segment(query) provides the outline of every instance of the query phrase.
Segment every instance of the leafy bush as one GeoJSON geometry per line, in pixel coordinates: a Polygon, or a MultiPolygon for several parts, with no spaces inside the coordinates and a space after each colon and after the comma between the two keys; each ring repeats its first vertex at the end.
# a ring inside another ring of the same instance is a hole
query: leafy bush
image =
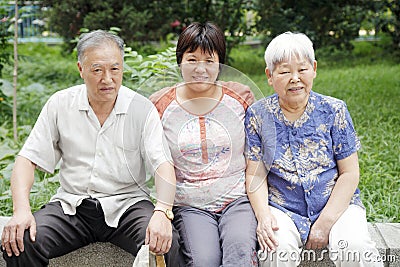
{"type": "Polygon", "coordinates": [[[157,90],[166,86],[168,86],[180,80],[180,73],[179,73],[175,58],[175,48],[169,48],[162,52],[149,56],[145,59],[136,52],[131,50],[128,48],[125,55],[124,75],[126,83],[129,87],[147,97],[157,90]]]}
{"type": "Polygon", "coordinates": [[[11,18],[8,17],[8,10],[3,7],[3,5],[0,5],[0,79],[2,76],[3,69],[6,65],[10,64],[12,56],[13,56],[12,45],[8,42],[11,37],[13,33],[14,32],[10,31],[10,27],[12,24],[11,18]]]}

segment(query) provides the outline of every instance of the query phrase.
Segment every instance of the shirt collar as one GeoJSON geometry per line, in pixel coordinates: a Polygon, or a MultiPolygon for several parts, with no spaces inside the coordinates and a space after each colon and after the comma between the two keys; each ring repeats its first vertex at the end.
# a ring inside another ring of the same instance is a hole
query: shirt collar
{"type": "Polygon", "coordinates": [[[80,87],[78,99],[78,104],[79,110],[88,111],[89,109],[89,104],[87,94],[87,90],[85,84],[81,84],[80,87]]]}
{"type": "MultiPolygon", "coordinates": [[[[127,113],[131,101],[135,94],[128,93],[132,90],[122,85],[121,85],[114,108],[116,114],[123,114],[127,113]]],[[[88,111],[89,109],[89,103],[87,95],[87,90],[86,86],[82,83],[80,92],[78,98],[78,103],[79,110],[88,111]]]]}
{"type": "Polygon", "coordinates": [[[128,111],[130,105],[134,96],[136,93],[134,92],[130,89],[124,86],[121,86],[119,90],[116,102],[114,108],[116,114],[126,114],[128,111]],[[134,94],[131,93],[133,92],[134,94]]]}

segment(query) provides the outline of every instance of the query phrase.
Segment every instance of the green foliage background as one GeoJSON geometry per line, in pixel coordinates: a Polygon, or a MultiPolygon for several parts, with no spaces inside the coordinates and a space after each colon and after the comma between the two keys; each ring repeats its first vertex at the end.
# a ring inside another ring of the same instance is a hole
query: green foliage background
{"type": "MultiPolygon", "coordinates": [[[[382,46],[385,39],[380,42],[352,42],[355,47],[353,53],[341,52],[332,53],[329,49],[322,49],[317,52],[318,66],[318,74],[313,86],[315,91],[342,99],[346,101],[362,143],[362,149],[359,154],[361,173],[360,189],[369,221],[400,222],[400,153],[400,81],[400,67],[382,46]]],[[[29,43],[19,45],[21,57],[18,96],[18,111],[19,139],[15,142],[12,138],[11,111],[12,100],[10,83],[12,70],[11,66],[6,66],[4,79],[0,81],[0,215],[11,215],[12,209],[9,187],[9,181],[15,156],[29,133],[44,103],[53,92],[82,82],[77,69],[75,55],[64,56],[62,46],[50,46],[29,43]]],[[[147,96],[154,90],[161,88],[160,84],[144,87],[144,82],[158,73],[162,75],[174,69],[175,63],[174,50],[170,48],[150,56],[143,56],[127,47],[125,79],[125,84],[147,96]]],[[[232,51],[233,67],[241,71],[257,84],[265,96],[273,93],[266,80],[264,72],[263,47],[253,48],[245,45],[232,51]]],[[[34,211],[50,198],[58,186],[57,177],[37,171],[34,186],[31,193],[31,203],[34,211]]]]}
{"type": "MultiPolygon", "coordinates": [[[[226,34],[228,56],[233,48],[246,39],[261,39],[266,43],[278,34],[287,31],[298,31],[306,33],[312,40],[317,48],[329,46],[333,49],[352,49],[352,40],[357,37],[361,28],[371,31],[388,34],[392,41],[387,48],[393,52],[397,51],[400,44],[400,5],[398,0],[365,1],[355,0],[200,0],[193,1],[187,0],[152,1],[142,0],[112,0],[106,1],[82,0],[43,0],[41,5],[49,8],[46,14],[53,29],[63,37],[67,44],[78,35],[81,28],[87,28],[91,30],[118,27],[122,29],[120,35],[135,50],[142,51],[144,44],[174,39],[186,26],[195,21],[211,21],[217,24],[226,34]],[[179,24],[173,25],[174,21],[179,24]]],[[[69,44],[69,50],[74,47],[69,44]]],[[[400,58],[399,52],[396,57],[400,58]]]]}

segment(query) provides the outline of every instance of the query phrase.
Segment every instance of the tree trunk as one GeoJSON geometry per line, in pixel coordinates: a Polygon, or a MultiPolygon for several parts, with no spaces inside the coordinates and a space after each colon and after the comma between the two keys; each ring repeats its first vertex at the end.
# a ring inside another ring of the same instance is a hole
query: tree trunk
{"type": "Polygon", "coordinates": [[[17,130],[17,93],[18,63],[18,1],[16,0],[15,3],[15,9],[14,40],[14,61],[13,82],[13,133],[14,139],[16,142],[18,137],[17,130]]]}

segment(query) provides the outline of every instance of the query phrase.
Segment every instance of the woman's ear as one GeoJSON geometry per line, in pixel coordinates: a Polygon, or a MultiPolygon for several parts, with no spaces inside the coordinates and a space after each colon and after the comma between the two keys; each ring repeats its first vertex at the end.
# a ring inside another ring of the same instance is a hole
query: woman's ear
{"type": "Polygon", "coordinates": [[[272,86],[272,74],[268,68],[265,69],[265,73],[266,75],[268,80],[268,84],[272,86]]]}
{"type": "Polygon", "coordinates": [[[315,59],[313,64],[314,74],[314,79],[316,77],[317,73],[317,62],[315,59]]]}

